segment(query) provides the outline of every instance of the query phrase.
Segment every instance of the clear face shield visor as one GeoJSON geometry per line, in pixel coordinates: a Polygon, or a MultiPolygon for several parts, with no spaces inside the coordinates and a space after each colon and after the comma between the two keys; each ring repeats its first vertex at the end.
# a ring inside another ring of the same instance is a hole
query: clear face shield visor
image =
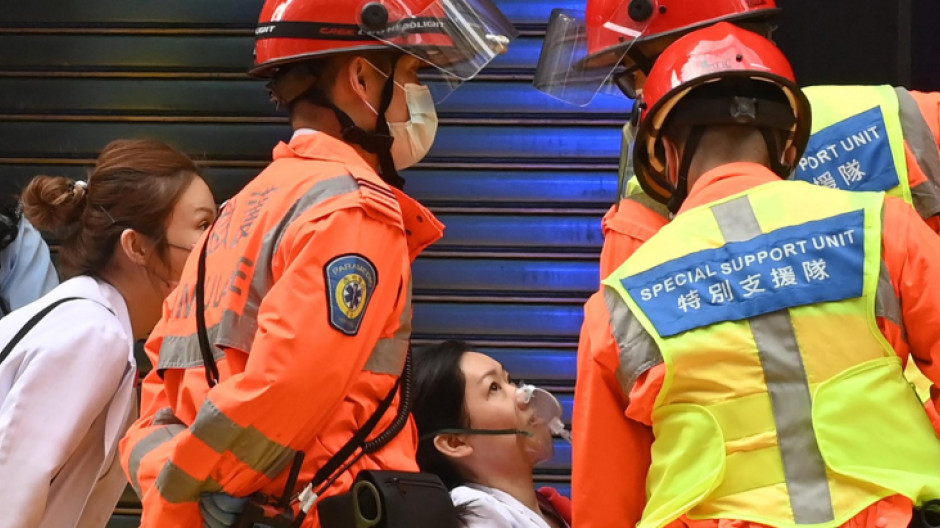
{"type": "Polygon", "coordinates": [[[539,59],[533,84],[539,90],[555,98],[577,106],[587,106],[598,94],[617,95],[628,92],[619,85],[630,72],[624,65],[624,59],[635,41],[643,36],[647,22],[638,23],[637,27],[628,27],[615,23],[614,20],[631,20],[625,13],[629,2],[625,2],[605,20],[592,22],[589,28],[585,12],[562,9],[553,10],[539,59]]]}
{"type": "Polygon", "coordinates": [[[637,125],[640,103],[639,101],[635,101],[631,119],[626,123],[622,129],[622,138],[620,155],[618,167],[618,200],[626,199],[630,193],[629,182],[635,178],[635,171],[633,163],[633,154],[636,136],[637,136],[637,125]]]}
{"type": "Polygon", "coordinates": [[[410,6],[415,2],[406,0],[362,1],[360,28],[363,33],[419,59],[430,67],[418,72],[422,83],[428,85],[436,103],[442,101],[462,83],[473,78],[497,57],[506,53],[511,42],[517,38],[518,33],[502,12],[489,0],[436,0],[428,3],[419,11],[410,6]]]}

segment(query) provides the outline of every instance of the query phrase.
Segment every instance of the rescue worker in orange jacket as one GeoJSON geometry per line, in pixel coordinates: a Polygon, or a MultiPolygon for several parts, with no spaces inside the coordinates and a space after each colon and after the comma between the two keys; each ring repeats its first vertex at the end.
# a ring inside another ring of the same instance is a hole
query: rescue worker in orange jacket
{"type": "Polygon", "coordinates": [[[915,506],[940,497],[940,439],[901,373],[901,364],[913,360],[934,383],[940,380],[940,303],[923,291],[940,291],[940,241],[906,202],[878,193],[848,193],[785,180],[799,160],[809,135],[809,105],[782,54],[767,39],[725,23],[686,35],[667,48],[652,69],[644,91],[645,104],[634,151],[637,176],[644,189],[676,207],[677,216],[605,279],[602,290],[588,301],[580,349],[575,402],[591,411],[577,415],[573,481],[574,523],[583,528],[632,525],[709,527],[718,525],[907,527],[915,506]]]}
{"type": "MultiPolygon", "coordinates": [[[[779,11],[774,0],[761,2],[677,0],[587,0],[585,18],[573,21],[571,13],[557,12],[550,24],[536,80],[538,87],[559,98],[577,103],[586,103],[600,87],[587,81],[611,76],[625,96],[635,99],[642,94],[646,77],[659,54],[668,44],[689,31],[722,21],[730,22],[766,35],[771,33],[772,23],[779,11]],[[565,64],[568,70],[583,70],[583,76],[568,73],[561,75],[549,66],[565,64]],[[570,38],[577,31],[557,31],[572,25],[584,36],[581,41],[570,38]],[[572,40],[587,56],[570,52],[572,40]],[[567,61],[551,60],[558,56],[566,57],[567,61]]],[[[940,233],[940,201],[940,93],[927,93],[897,89],[897,104],[906,103],[905,107],[894,112],[899,120],[903,146],[894,145],[896,167],[882,166],[882,174],[906,174],[907,185],[897,185],[896,190],[909,193],[909,201],[934,232],[940,233]]],[[[624,145],[621,157],[619,201],[605,214],[602,223],[604,242],[600,256],[600,278],[605,279],[647,240],[668,222],[672,215],[665,206],[648,196],[635,179],[630,158],[639,110],[644,103],[638,102],[630,122],[624,128],[624,145]]],[[[581,430],[591,420],[594,407],[604,401],[604,395],[592,396],[585,393],[597,384],[585,382],[574,405],[573,426],[581,430]]],[[[590,465],[578,461],[590,458],[595,449],[576,440],[574,446],[573,482],[594,481],[590,465]]],[[[878,104],[879,95],[870,91],[884,91],[885,87],[839,87],[836,97],[844,90],[861,91],[862,109],[878,104]]],[[[930,384],[912,363],[906,372],[924,398],[930,392],[930,384]]],[[[812,90],[830,91],[828,98],[810,98],[811,105],[821,115],[828,106],[833,106],[831,86],[812,90]]],[[[940,428],[940,415],[932,403],[926,402],[925,407],[935,425],[940,428]]],[[[831,167],[835,182],[844,182],[836,167],[831,167]]],[[[576,484],[574,490],[575,496],[591,487],[576,484]]],[[[818,168],[816,176],[823,176],[826,170],[818,168]]],[[[889,190],[883,186],[873,190],[889,190]]],[[[818,141],[827,141],[821,134],[818,141]]]]}
{"type": "MultiPolygon", "coordinates": [[[[273,162],[222,208],[219,219],[195,249],[178,286],[165,303],[163,315],[145,347],[154,368],[142,383],[142,414],[121,443],[122,465],[143,501],[142,527],[232,526],[247,496],[257,492],[280,497],[288,478],[288,469],[297,452],[305,453],[297,491],[361,428],[396,384],[405,362],[411,331],[411,264],[421,251],[442,236],[443,227],[431,212],[401,190],[403,182],[397,171],[416,164],[430,149],[437,127],[434,99],[416,75],[421,68],[434,67],[445,88],[472,77],[509,44],[516,34],[504,16],[488,1],[465,2],[417,0],[387,1],[267,0],[257,30],[254,76],[268,78],[272,99],[289,110],[294,137],[274,147],[273,162]],[[197,321],[202,305],[208,343],[201,347],[197,321]],[[200,258],[204,258],[204,279],[199,279],[200,258]]],[[[382,449],[362,457],[320,496],[347,491],[361,469],[415,470],[416,433],[412,421],[382,449]]],[[[397,395],[374,430],[385,431],[399,410],[397,395]]],[[[303,526],[319,526],[313,509],[303,526]]]]}

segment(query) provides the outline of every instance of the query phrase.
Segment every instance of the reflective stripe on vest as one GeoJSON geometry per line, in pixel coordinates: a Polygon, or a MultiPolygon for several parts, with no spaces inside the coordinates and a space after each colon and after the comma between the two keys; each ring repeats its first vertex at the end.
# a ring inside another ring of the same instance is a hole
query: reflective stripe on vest
{"type": "MultiPolygon", "coordinates": [[[[663,363],[663,358],[655,341],[634,316],[621,296],[613,288],[604,287],[604,297],[610,317],[610,324],[619,349],[619,362],[617,376],[625,396],[629,400],[630,392],[639,377],[651,368],[663,363]]],[[[899,299],[894,290],[886,264],[882,260],[876,295],[875,315],[889,320],[904,331],[903,319],[899,299]]],[[[910,360],[904,376],[910,380],[915,376],[923,377],[910,360]]],[[[921,384],[915,383],[922,400],[926,401],[921,384]]]]}
{"type": "Polygon", "coordinates": [[[792,178],[827,187],[858,191],[882,191],[912,204],[904,146],[904,137],[900,119],[898,97],[891,86],[815,86],[803,89],[812,106],[812,136],[792,178]]]}
{"type": "MultiPolygon", "coordinates": [[[[666,365],[665,378],[652,413],[654,440],[647,486],[648,500],[639,528],[661,527],[685,514],[692,519],[738,519],[774,526],[816,525],[820,528],[837,527],[880,498],[901,493],[917,503],[940,496],[940,469],[923,461],[940,459],[940,444],[920,403],[902,377],[899,360],[876,327],[876,291],[890,286],[880,264],[882,196],[869,193],[842,193],[791,182],[774,182],[716,203],[686,211],[641,248],[604,282],[653,340],[666,365]],[[878,431],[905,431],[902,435],[882,434],[878,431]]],[[[621,366],[643,364],[657,357],[646,345],[615,330],[616,339],[633,347],[621,350],[621,366]]],[[[889,318],[897,314],[889,296],[879,309],[889,318]]],[[[636,379],[637,372],[624,373],[619,381],[636,379]]]]}
{"type": "MultiPolygon", "coordinates": [[[[788,311],[784,309],[754,316],[749,321],[771,402],[786,482],[794,518],[797,524],[818,524],[833,520],[834,513],[824,463],[814,433],[811,417],[812,402],[799,344],[788,311]],[[783,430],[790,434],[779,434],[783,430]]],[[[747,196],[713,206],[712,211],[722,235],[727,243],[748,241],[763,234],[747,196]]]]}

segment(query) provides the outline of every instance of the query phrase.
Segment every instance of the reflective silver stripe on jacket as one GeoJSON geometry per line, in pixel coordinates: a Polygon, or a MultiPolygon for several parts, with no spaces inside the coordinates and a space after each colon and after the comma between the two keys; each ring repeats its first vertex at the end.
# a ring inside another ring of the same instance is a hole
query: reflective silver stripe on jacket
{"type": "MultiPolygon", "coordinates": [[[[828,522],[834,520],[834,511],[824,461],[817,442],[812,422],[812,401],[805,368],[788,310],[781,310],[748,319],[757,347],[773,409],[779,446],[792,510],[797,524],[814,524],[828,522]]],[[[748,196],[742,197],[716,205],[711,208],[726,242],[746,241],[762,234],[748,196]]]]}
{"type": "Polygon", "coordinates": [[[911,150],[919,166],[927,177],[927,181],[919,185],[911,187],[912,200],[917,211],[925,219],[940,214],[940,150],[935,137],[918,106],[916,101],[908,90],[899,87],[895,89],[898,98],[900,119],[904,140],[907,145],[911,150]]]}
{"type": "Polygon", "coordinates": [[[257,260],[246,304],[241,315],[228,311],[223,314],[218,340],[218,345],[249,351],[256,333],[258,312],[261,301],[273,285],[273,274],[270,267],[282,240],[284,233],[294,221],[311,209],[334,197],[359,191],[359,185],[352,176],[347,174],[323,180],[313,185],[291,208],[274,229],[265,234],[257,260]]]}
{"type": "Polygon", "coordinates": [[[876,293],[875,312],[876,316],[885,318],[891,321],[903,330],[904,328],[902,311],[900,301],[893,287],[886,263],[882,260],[879,276],[878,284],[876,293]]]}
{"type": "Polygon", "coordinates": [[[222,486],[211,477],[204,480],[199,479],[190,475],[172,462],[168,462],[161,471],[156,481],[156,487],[162,498],[170,503],[177,504],[198,501],[202,493],[212,493],[222,491],[222,486]]]}
{"type": "Polygon", "coordinates": [[[663,363],[663,358],[657,344],[641,325],[620,295],[613,289],[605,286],[604,297],[610,317],[610,324],[619,349],[619,368],[617,372],[618,380],[627,399],[637,379],[644,373],[653,367],[663,363]]]}
{"type": "Polygon", "coordinates": [[[399,320],[399,326],[392,338],[379,339],[363,370],[381,374],[390,374],[399,375],[403,370],[412,332],[412,282],[410,279],[404,287],[406,298],[406,302],[399,320]]]}
{"type": "MultiPolygon", "coordinates": [[[[313,185],[292,207],[276,226],[265,234],[259,253],[243,313],[239,315],[231,310],[225,310],[219,323],[208,328],[210,343],[249,351],[257,329],[257,316],[261,301],[274,283],[270,265],[285,231],[297,218],[314,207],[333,197],[358,191],[359,185],[351,175],[344,175],[321,181],[313,185]]],[[[164,337],[159,354],[158,369],[179,368],[192,368],[203,364],[197,335],[164,337]]],[[[217,347],[213,347],[213,354],[217,361],[224,357],[224,353],[217,347]]],[[[196,296],[184,289],[181,294],[196,296]]]]}
{"type": "MultiPolygon", "coordinates": [[[[191,434],[219,454],[230,452],[242,463],[258,473],[262,473],[272,479],[277,477],[291,462],[295,454],[294,450],[270,439],[258,429],[252,426],[243,427],[224,414],[210,399],[206,399],[199,411],[190,429],[191,434]]],[[[200,493],[208,491],[217,491],[222,488],[210,478],[202,480],[192,476],[170,461],[163,469],[157,479],[157,487],[164,498],[170,502],[185,502],[198,499],[200,493]]]]}
{"type": "Polygon", "coordinates": [[[272,479],[276,477],[289,465],[295,453],[293,449],[272,440],[254,426],[243,427],[235,422],[222,412],[210,399],[206,399],[200,409],[190,429],[192,434],[218,453],[231,452],[241,462],[255,471],[265,474],[272,479]]]}
{"type": "Polygon", "coordinates": [[[129,457],[129,465],[128,470],[130,477],[130,484],[140,497],[142,494],[139,482],[139,473],[141,461],[156,448],[170,441],[178,434],[186,428],[183,424],[168,424],[155,429],[134,445],[129,457]]]}

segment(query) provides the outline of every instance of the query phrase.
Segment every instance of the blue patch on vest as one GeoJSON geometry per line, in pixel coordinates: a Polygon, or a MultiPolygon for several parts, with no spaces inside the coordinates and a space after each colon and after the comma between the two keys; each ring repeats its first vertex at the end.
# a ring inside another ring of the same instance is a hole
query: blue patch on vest
{"type": "Polygon", "coordinates": [[[881,107],[876,107],[834,124],[812,135],[793,178],[826,187],[855,191],[886,191],[897,186],[900,181],[892,154],[881,107]]]}
{"type": "Polygon", "coordinates": [[[661,336],[666,337],[721,322],[741,320],[787,308],[859,297],[863,291],[864,251],[864,211],[860,210],[826,219],[779,229],[743,242],[731,242],[720,248],[700,251],[660,265],[640,274],[622,279],[622,285],[647,316],[661,336]]]}
{"type": "Polygon", "coordinates": [[[372,262],[364,256],[357,254],[350,254],[337,257],[328,262],[324,269],[326,282],[329,312],[329,322],[334,328],[348,335],[356,335],[359,330],[361,323],[378,281],[376,269],[372,262]]]}

